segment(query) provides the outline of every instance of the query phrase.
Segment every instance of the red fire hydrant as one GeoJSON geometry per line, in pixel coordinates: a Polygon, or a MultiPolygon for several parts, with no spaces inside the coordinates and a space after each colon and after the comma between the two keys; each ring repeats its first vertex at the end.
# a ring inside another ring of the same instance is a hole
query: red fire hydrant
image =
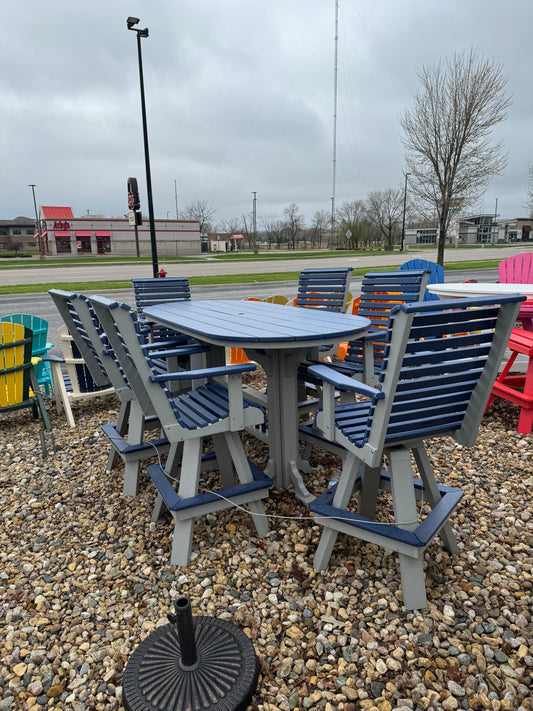
{"type": "Polygon", "coordinates": [[[167,273],[162,267],[157,273],[157,275],[159,278],[163,278],[166,277],[167,273]]]}

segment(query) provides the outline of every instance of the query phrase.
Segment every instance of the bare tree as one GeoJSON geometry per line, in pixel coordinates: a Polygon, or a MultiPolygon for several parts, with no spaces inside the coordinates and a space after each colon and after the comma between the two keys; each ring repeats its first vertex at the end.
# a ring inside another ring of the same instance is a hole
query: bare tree
{"type": "Polygon", "coordinates": [[[355,249],[359,248],[368,231],[367,207],[364,201],[360,200],[354,200],[349,202],[345,202],[338,208],[336,217],[339,227],[341,236],[347,243],[348,248],[355,249]]]}
{"type": "Polygon", "coordinates": [[[217,210],[209,204],[207,200],[196,200],[185,207],[184,214],[185,219],[195,220],[199,221],[200,235],[205,235],[212,230],[212,220],[217,210]]]}
{"type": "Polygon", "coordinates": [[[263,218],[263,225],[270,250],[273,242],[275,242],[279,250],[284,238],[284,233],[285,229],[283,221],[277,218],[269,217],[263,218]]]}
{"type": "Polygon", "coordinates": [[[450,207],[454,205],[464,208],[475,203],[483,193],[490,178],[502,171],[506,164],[502,142],[492,143],[490,136],[492,128],[504,119],[511,101],[504,91],[507,81],[500,65],[484,60],[478,50],[472,49],[430,66],[423,66],[417,75],[422,86],[414,98],[414,106],[401,116],[402,140],[406,149],[406,158],[410,189],[423,200],[436,208],[439,224],[438,249],[438,263],[443,265],[446,234],[450,219],[450,207]]]}
{"type": "Polygon", "coordinates": [[[384,191],[372,191],[367,198],[368,219],[377,227],[384,238],[388,246],[393,246],[394,231],[399,225],[403,211],[403,190],[390,188],[384,191]]]}
{"type": "Polygon", "coordinates": [[[311,242],[312,247],[321,247],[324,234],[330,222],[330,214],[324,210],[319,210],[314,213],[310,230],[311,242]]]}
{"type": "Polygon", "coordinates": [[[299,208],[295,203],[291,203],[284,209],[285,225],[288,241],[292,244],[292,248],[295,249],[298,236],[303,228],[304,224],[304,219],[300,212],[299,208]]]}

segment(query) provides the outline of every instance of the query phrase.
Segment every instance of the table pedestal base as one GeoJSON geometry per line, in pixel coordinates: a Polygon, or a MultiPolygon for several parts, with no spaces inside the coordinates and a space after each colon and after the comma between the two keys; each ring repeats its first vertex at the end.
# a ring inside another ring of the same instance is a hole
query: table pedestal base
{"type": "Polygon", "coordinates": [[[307,357],[309,349],[273,350],[247,348],[246,352],[249,358],[259,363],[264,369],[267,376],[268,426],[269,462],[264,472],[274,481],[274,485],[279,488],[293,489],[296,496],[306,504],[315,498],[305,487],[301,473],[313,471],[310,465],[299,456],[298,414],[298,364],[307,357]]]}

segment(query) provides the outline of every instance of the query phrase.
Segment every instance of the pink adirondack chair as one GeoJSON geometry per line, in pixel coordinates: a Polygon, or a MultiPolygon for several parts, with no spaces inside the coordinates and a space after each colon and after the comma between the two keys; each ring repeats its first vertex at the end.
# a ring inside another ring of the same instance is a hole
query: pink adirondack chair
{"type": "MultiPolygon", "coordinates": [[[[516,284],[525,283],[533,283],[533,252],[525,252],[507,258],[498,264],[499,280],[502,283],[512,283],[516,284]]],[[[529,331],[533,331],[533,300],[528,300],[523,303],[518,315],[518,320],[521,321],[523,328],[529,331]]]]}

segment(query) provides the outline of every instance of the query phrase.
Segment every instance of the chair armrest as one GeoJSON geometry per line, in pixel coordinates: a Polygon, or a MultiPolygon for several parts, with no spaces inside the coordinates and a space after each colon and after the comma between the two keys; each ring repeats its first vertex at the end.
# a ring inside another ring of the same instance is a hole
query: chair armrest
{"type": "Polygon", "coordinates": [[[162,348],[169,348],[181,346],[187,344],[187,338],[183,337],[177,337],[176,339],[172,338],[149,342],[141,345],[142,351],[149,351],[153,349],[162,348]]]}
{"type": "Polygon", "coordinates": [[[65,359],[61,357],[54,354],[47,354],[49,355],[44,355],[39,357],[39,360],[46,362],[55,363],[53,362],[60,363],[66,363],[65,359]]]}
{"type": "Polygon", "coordinates": [[[382,340],[387,337],[387,328],[370,328],[359,340],[367,341],[370,340],[382,340]]]}
{"type": "MultiPolygon", "coordinates": [[[[184,346],[178,348],[161,350],[161,351],[154,350],[146,354],[150,359],[159,358],[166,358],[208,352],[210,348],[206,346],[184,346]]],[[[160,343],[158,347],[162,347],[160,343]]]]}
{"type": "Polygon", "coordinates": [[[384,398],[383,392],[361,382],[355,380],[339,372],[334,369],[324,365],[314,365],[308,367],[308,372],[312,375],[342,391],[352,391],[362,395],[370,397],[376,400],[384,398]]]}
{"type": "Polygon", "coordinates": [[[187,380],[217,377],[227,375],[235,375],[254,371],[256,367],[254,363],[240,364],[208,368],[197,370],[187,370],[179,372],[157,374],[150,377],[150,382],[160,382],[180,380],[187,380]]]}

